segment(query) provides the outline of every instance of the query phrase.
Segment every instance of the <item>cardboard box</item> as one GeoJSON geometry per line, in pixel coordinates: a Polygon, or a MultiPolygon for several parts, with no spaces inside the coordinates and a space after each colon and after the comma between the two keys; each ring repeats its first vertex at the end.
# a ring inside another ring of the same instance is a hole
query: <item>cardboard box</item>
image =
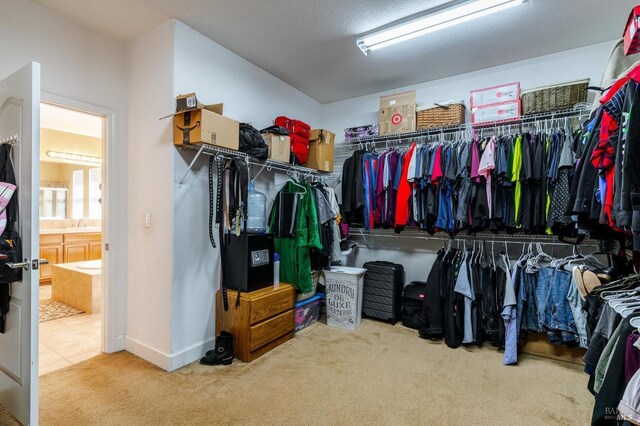
{"type": "Polygon", "coordinates": [[[519,82],[506,84],[477,90],[470,91],[470,104],[472,109],[476,107],[491,105],[506,102],[512,102],[520,99],[520,86],[519,82]]]}
{"type": "Polygon", "coordinates": [[[276,134],[272,133],[263,133],[262,135],[266,142],[268,146],[268,158],[274,160],[289,163],[290,159],[290,137],[276,134]]]}
{"type": "Polygon", "coordinates": [[[623,34],[624,44],[624,51],[625,55],[635,54],[640,52],[640,32],[638,31],[640,28],[640,6],[635,6],[632,10],[629,17],[623,34]]]}
{"type": "Polygon", "coordinates": [[[223,116],[223,104],[205,105],[199,103],[194,93],[176,97],[176,111],[174,115],[174,145],[181,146],[205,143],[216,146],[234,150],[239,150],[239,122],[230,118],[223,116]]]}
{"type": "Polygon", "coordinates": [[[521,102],[519,100],[511,102],[485,106],[477,107],[472,110],[472,124],[478,124],[499,121],[512,120],[520,118],[521,114],[521,102]]]}
{"type": "Polygon", "coordinates": [[[334,164],[334,146],[335,134],[324,129],[312,129],[310,135],[310,142],[308,159],[304,166],[321,171],[332,172],[334,164]]]}
{"type": "Polygon", "coordinates": [[[379,135],[385,135],[410,132],[416,131],[416,101],[415,90],[392,95],[384,96],[380,98],[379,118],[379,135]]]}

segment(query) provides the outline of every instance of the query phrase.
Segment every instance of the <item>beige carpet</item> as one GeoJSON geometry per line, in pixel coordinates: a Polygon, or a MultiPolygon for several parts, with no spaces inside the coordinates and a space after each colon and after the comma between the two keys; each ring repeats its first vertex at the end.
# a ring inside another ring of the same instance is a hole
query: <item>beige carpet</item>
{"type": "Polygon", "coordinates": [[[420,340],[412,329],[365,320],[359,330],[351,332],[317,324],[299,334],[291,341],[250,364],[235,361],[231,367],[206,367],[195,363],[170,374],[126,352],[101,356],[41,377],[41,423],[45,425],[147,425],[316,424],[345,425],[360,424],[407,425],[438,424],[536,425],[583,425],[589,423],[593,399],[585,388],[587,377],[578,366],[529,356],[521,358],[520,366],[503,367],[501,354],[492,349],[452,350],[441,344],[420,340]]]}

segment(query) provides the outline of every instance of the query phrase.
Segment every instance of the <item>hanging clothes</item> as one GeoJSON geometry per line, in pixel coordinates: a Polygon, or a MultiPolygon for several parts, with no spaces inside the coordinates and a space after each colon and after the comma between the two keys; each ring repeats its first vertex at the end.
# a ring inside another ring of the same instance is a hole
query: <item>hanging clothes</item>
{"type": "Polygon", "coordinates": [[[319,225],[314,197],[314,190],[310,184],[288,181],[282,188],[275,198],[269,217],[269,231],[275,233],[278,227],[280,199],[281,193],[294,193],[299,198],[295,220],[295,236],[288,238],[275,237],[274,250],[279,254],[281,264],[280,277],[281,281],[291,283],[301,292],[310,292],[312,288],[310,249],[322,250],[322,245],[320,240],[319,225]]]}

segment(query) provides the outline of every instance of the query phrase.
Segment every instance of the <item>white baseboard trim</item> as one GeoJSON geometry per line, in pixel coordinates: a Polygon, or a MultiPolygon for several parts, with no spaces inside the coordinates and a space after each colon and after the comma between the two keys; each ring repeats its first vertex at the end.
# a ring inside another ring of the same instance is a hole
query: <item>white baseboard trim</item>
{"type": "Polygon", "coordinates": [[[207,350],[214,348],[214,338],[212,337],[188,347],[178,352],[172,354],[170,358],[171,371],[178,369],[201,358],[207,350]]]}
{"type": "Polygon", "coordinates": [[[214,344],[214,337],[210,338],[197,343],[177,352],[170,354],[156,349],[129,336],[125,336],[125,349],[130,352],[148,361],[169,372],[173,371],[186,365],[202,357],[206,351],[213,348],[214,344]]]}
{"type": "Polygon", "coordinates": [[[109,341],[107,341],[107,345],[104,352],[107,353],[113,353],[125,350],[126,348],[125,336],[123,335],[119,335],[121,336],[116,336],[113,340],[109,341]]]}

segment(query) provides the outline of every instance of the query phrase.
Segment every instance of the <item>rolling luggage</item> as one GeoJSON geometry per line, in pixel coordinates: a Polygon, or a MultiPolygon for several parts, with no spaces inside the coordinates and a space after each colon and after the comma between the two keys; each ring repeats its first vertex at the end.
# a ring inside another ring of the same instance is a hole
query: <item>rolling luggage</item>
{"type": "Polygon", "coordinates": [[[423,318],[423,307],[425,295],[426,282],[417,281],[413,281],[404,288],[402,299],[402,322],[405,327],[415,329],[419,329],[426,325],[426,323],[423,318]]]}
{"type": "Polygon", "coordinates": [[[402,265],[384,261],[366,262],[363,266],[367,271],[364,278],[362,310],[362,314],[368,318],[383,320],[394,324],[400,319],[401,311],[402,294],[404,283],[404,269],[402,265]]]}

